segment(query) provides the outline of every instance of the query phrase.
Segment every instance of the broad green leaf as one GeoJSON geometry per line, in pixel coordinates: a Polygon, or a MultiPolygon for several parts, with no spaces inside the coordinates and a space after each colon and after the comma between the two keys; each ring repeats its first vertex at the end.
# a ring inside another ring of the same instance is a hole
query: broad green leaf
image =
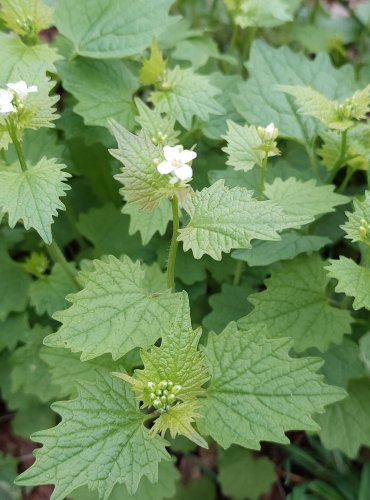
{"type": "MultiPolygon", "coordinates": [[[[58,310],[64,309],[68,306],[65,297],[69,293],[78,291],[76,285],[58,262],[52,269],[50,274],[46,275],[30,284],[30,304],[34,306],[38,314],[41,315],[46,313],[51,316],[58,310]]],[[[70,266],[73,273],[75,269],[73,265],[70,266]]]]}
{"type": "Polygon", "coordinates": [[[253,291],[249,285],[236,286],[224,283],[219,293],[214,294],[209,297],[209,303],[212,309],[212,312],[205,316],[202,323],[207,329],[219,333],[225,328],[230,321],[236,321],[250,312],[251,307],[247,300],[248,295],[253,291]]]}
{"type": "Polygon", "coordinates": [[[139,77],[141,82],[145,85],[153,85],[161,81],[163,77],[166,67],[166,63],[155,39],[154,38],[151,45],[150,58],[142,60],[142,66],[140,70],[139,77]]]}
{"type": "MultiPolygon", "coordinates": [[[[109,500],[161,500],[174,497],[176,490],[176,483],[179,478],[179,470],[169,461],[164,462],[160,462],[158,468],[158,482],[153,484],[144,476],[140,481],[137,491],[133,495],[129,495],[126,487],[121,484],[116,485],[113,489],[109,497],[109,500]]],[[[81,487],[69,496],[74,500],[98,500],[98,495],[92,492],[85,487],[81,487]]]]}
{"type": "Polygon", "coordinates": [[[79,276],[84,280],[84,287],[82,291],[69,295],[68,300],[73,304],[68,309],[55,314],[54,318],[62,323],[61,328],[45,340],[45,344],[54,347],[63,347],[68,348],[75,352],[82,352],[81,357],[82,362],[94,358],[105,353],[111,353],[114,360],[119,358],[135,347],[146,347],[155,343],[175,316],[180,303],[181,296],[168,291],[148,290],[145,284],[146,269],[138,262],[134,263],[128,257],[124,257],[120,260],[110,255],[104,261],[94,260],[94,267],[92,271],[81,272],[79,276]]]}
{"type": "Polygon", "coordinates": [[[283,443],[289,442],[284,433],[289,430],[317,430],[318,426],[310,416],[314,413],[322,413],[325,405],[333,403],[343,398],[346,394],[342,389],[324,384],[321,376],[316,373],[321,364],[318,358],[291,358],[288,353],[292,345],[291,339],[267,339],[265,328],[253,327],[247,331],[239,331],[233,322],[220,335],[210,333],[205,351],[212,382],[207,390],[207,397],[199,410],[205,417],[197,422],[200,431],[214,438],[225,449],[233,443],[253,449],[259,449],[261,440],[283,443]]]}
{"type": "Polygon", "coordinates": [[[293,12],[297,9],[300,2],[297,0],[274,0],[274,2],[262,2],[258,0],[225,0],[225,3],[234,15],[236,24],[243,28],[252,27],[275,27],[293,20],[293,12]]]}
{"type": "Polygon", "coordinates": [[[23,314],[13,314],[9,316],[5,321],[0,322],[0,351],[6,348],[10,350],[14,349],[19,341],[23,341],[27,335],[30,328],[28,322],[27,316],[24,312],[23,314]]]}
{"type": "Polygon", "coordinates": [[[281,235],[281,241],[257,241],[253,244],[251,249],[236,250],[231,253],[233,258],[247,262],[249,266],[266,266],[282,260],[291,260],[301,253],[317,251],[332,241],[329,238],[312,235],[307,235],[294,231],[287,231],[281,235]]]}
{"type": "Polygon", "coordinates": [[[366,368],[367,373],[370,373],[370,332],[368,332],[359,339],[360,358],[364,364],[366,368]]]}
{"type": "Polygon", "coordinates": [[[175,48],[171,54],[171,58],[181,61],[186,61],[190,62],[193,68],[197,69],[203,66],[208,62],[210,58],[221,59],[236,63],[231,56],[224,54],[220,54],[216,43],[213,39],[203,36],[205,37],[196,37],[188,38],[177,43],[175,48]]]}
{"type": "Polygon", "coordinates": [[[347,233],[345,237],[349,239],[354,242],[359,241],[369,240],[370,236],[370,191],[366,191],[364,200],[360,201],[354,198],[353,205],[354,209],[353,212],[345,212],[348,219],[345,224],[340,227],[347,233]]]}
{"type": "Polygon", "coordinates": [[[63,87],[75,97],[78,102],[73,108],[76,113],[82,116],[86,125],[106,127],[108,119],[114,118],[130,129],[134,127],[134,107],[132,101],[132,96],[138,88],[138,81],[128,64],[123,61],[108,61],[77,58],[69,62],[65,61],[58,63],[58,73],[63,82],[63,87]]]}
{"type": "Polygon", "coordinates": [[[0,172],[0,209],[8,214],[9,227],[13,228],[21,219],[26,229],[33,227],[48,245],[52,242],[51,226],[53,222],[53,217],[58,215],[57,210],[65,210],[64,204],[60,201],[60,197],[65,196],[65,191],[71,188],[64,181],[69,178],[70,174],[64,171],[65,165],[58,164],[55,159],[50,160],[44,157],[35,165],[29,166],[27,170],[23,171],[17,166],[2,168],[0,172]]]}
{"type": "Polygon", "coordinates": [[[53,23],[53,10],[41,0],[2,0],[2,8],[0,12],[0,17],[5,23],[7,27],[26,39],[30,39],[32,41],[37,40],[37,34],[42,30],[49,28],[53,23]]]}
{"type": "Polygon", "coordinates": [[[217,496],[215,482],[205,475],[201,475],[199,479],[191,479],[185,484],[179,483],[176,492],[175,500],[216,500],[217,496]]]}
{"type": "Polygon", "coordinates": [[[154,3],[149,3],[145,0],[136,0],[134,4],[129,0],[78,0],[59,0],[55,12],[55,22],[59,32],[72,41],[75,53],[81,56],[97,59],[118,59],[142,53],[144,49],[150,46],[152,39],[164,31],[176,18],[168,17],[168,12],[173,0],[158,0],[154,3]]]}
{"type": "Polygon", "coordinates": [[[152,210],[140,210],[140,207],[134,204],[126,203],[122,209],[122,213],[126,214],[130,216],[130,225],[129,234],[131,235],[139,231],[143,245],[149,244],[148,243],[157,231],[161,236],[165,234],[168,224],[172,219],[172,210],[170,201],[166,199],[162,199],[156,209],[152,210]]]}
{"type": "Polygon", "coordinates": [[[100,498],[104,500],[108,499],[113,488],[118,483],[124,483],[130,495],[135,493],[141,478],[145,476],[152,482],[158,481],[158,462],[169,457],[165,448],[166,442],[157,436],[150,436],[149,431],[144,425],[146,416],[138,411],[130,388],[110,375],[98,371],[95,383],[84,382],[79,389],[79,396],[71,401],[54,403],[51,408],[62,416],[62,422],[54,428],[37,433],[32,437],[43,444],[42,448],[35,451],[36,461],[34,465],[18,477],[17,484],[25,485],[56,484],[51,500],[62,500],[78,487],[86,485],[92,490],[97,490],[100,498]]]}
{"type": "Polygon", "coordinates": [[[43,403],[35,396],[25,396],[21,391],[22,400],[22,404],[20,408],[16,408],[16,413],[11,422],[13,432],[17,435],[25,438],[29,440],[30,435],[45,428],[55,425],[57,420],[55,413],[52,412],[47,404],[43,403]]]}
{"type": "Polygon", "coordinates": [[[257,128],[253,125],[249,126],[241,126],[231,121],[227,121],[228,129],[226,136],[224,137],[227,142],[227,147],[223,148],[223,151],[227,153],[229,157],[227,163],[235,168],[235,170],[240,170],[247,171],[253,168],[255,164],[262,166],[262,162],[265,155],[263,151],[257,149],[262,143],[261,139],[257,132],[257,128]]]}
{"type": "Polygon", "coordinates": [[[1,48],[0,57],[1,76],[2,84],[6,83],[11,81],[12,72],[13,72],[15,65],[20,75],[24,73],[29,67],[39,67],[42,65],[46,65],[45,69],[52,72],[57,72],[54,63],[61,58],[55,49],[46,44],[27,45],[18,37],[13,34],[9,34],[0,32],[0,44],[1,48]]]}
{"type": "Polygon", "coordinates": [[[258,500],[263,493],[267,493],[276,479],[275,468],[273,462],[266,457],[255,458],[250,451],[233,445],[232,447],[224,451],[222,449],[218,460],[219,474],[219,480],[223,494],[233,499],[240,500],[247,498],[251,500],[258,500]]]}
{"type": "Polygon", "coordinates": [[[328,271],[328,276],[336,279],[338,283],[335,290],[340,293],[345,293],[347,296],[354,297],[354,301],[352,307],[356,310],[364,307],[370,311],[370,268],[359,265],[351,259],[342,256],[337,260],[330,260],[330,265],[326,268],[328,271]]]}
{"type": "Polygon", "coordinates": [[[233,99],[236,108],[249,124],[256,124],[265,126],[272,121],[278,127],[280,136],[292,138],[306,145],[311,143],[318,133],[320,125],[314,118],[304,116],[297,113],[292,97],[283,94],[276,86],[281,85],[310,85],[322,93],[329,99],[341,100],[356,90],[356,85],[353,70],[348,66],[342,66],[339,70],[333,67],[328,54],[320,54],[313,60],[308,60],[306,56],[301,53],[294,52],[287,47],[275,48],[270,47],[263,42],[258,41],[253,44],[249,61],[246,65],[250,78],[244,83],[239,86],[239,93],[233,99]]]}
{"type": "Polygon", "coordinates": [[[12,369],[11,374],[12,392],[33,395],[37,397],[40,401],[45,402],[52,400],[58,393],[57,387],[52,384],[49,376],[47,364],[40,358],[39,353],[43,341],[46,335],[50,333],[50,329],[36,324],[28,333],[25,344],[14,351],[11,357],[12,369]]]}
{"type": "Polygon", "coordinates": [[[329,407],[324,415],[317,416],[316,419],[321,428],[319,435],[322,442],[326,449],[331,450],[339,450],[346,454],[350,458],[354,459],[359,451],[360,446],[370,446],[370,421],[369,417],[370,407],[370,384],[368,379],[360,379],[351,381],[348,386],[348,397],[345,399],[329,407]]]}
{"type": "Polygon", "coordinates": [[[28,296],[29,286],[31,281],[29,276],[25,271],[22,265],[14,261],[8,254],[3,238],[0,236],[0,298],[0,321],[5,321],[10,312],[22,312],[26,308],[28,301],[28,296]]]}
{"type": "Polygon", "coordinates": [[[299,353],[310,347],[315,347],[324,352],[331,343],[340,343],[344,334],[350,333],[351,316],[349,311],[340,309],[331,306],[325,292],[328,281],[322,262],[318,256],[301,256],[291,261],[283,262],[280,267],[272,271],[271,277],[266,282],[267,289],[248,298],[255,307],[249,315],[239,321],[239,325],[243,328],[253,325],[261,326],[266,325],[269,338],[284,337],[288,336],[294,338],[294,349],[299,353]]]}
{"type": "Polygon", "coordinates": [[[173,70],[169,70],[165,73],[165,77],[160,90],[152,92],[150,99],[157,107],[160,112],[168,112],[175,116],[177,120],[184,128],[191,129],[192,122],[194,115],[203,121],[207,121],[210,115],[218,115],[223,114],[224,110],[222,106],[215,100],[215,96],[221,93],[219,89],[211,84],[207,76],[197,74],[190,68],[182,69],[177,66],[173,70]]]}
{"type": "Polygon", "coordinates": [[[210,187],[194,194],[184,206],[190,217],[190,220],[186,227],[179,231],[178,241],[183,241],[185,251],[191,249],[195,258],[200,259],[205,253],[217,260],[221,260],[222,252],[229,252],[233,248],[251,248],[251,239],[272,240],[280,239],[278,232],[290,227],[300,225],[300,218],[286,216],[278,205],[269,201],[258,201],[253,198],[253,192],[243,188],[237,187],[230,189],[225,185],[224,180],[219,180],[210,187]]]}
{"type": "Polygon", "coordinates": [[[145,132],[152,140],[153,144],[176,145],[178,142],[179,131],[175,130],[175,125],[176,119],[172,114],[162,115],[156,108],[150,109],[140,98],[135,98],[135,102],[139,115],[135,118],[145,132]]]}
{"type": "Polygon", "coordinates": [[[207,444],[191,425],[195,418],[199,416],[197,410],[200,403],[198,397],[203,396],[205,391],[203,386],[209,379],[203,353],[198,350],[198,344],[201,334],[201,329],[192,330],[189,305],[185,291],[182,295],[182,303],[172,323],[163,329],[161,347],[152,346],[149,350],[140,352],[144,368],[136,371],[134,377],[130,377],[125,374],[116,373],[115,375],[132,384],[138,400],[142,402],[142,408],[151,408],[156,412],[155,408],[159,409],[160,414],[155,420],[151,432],[165,434],[168,429],[173,439],[177,435],[183,435],[203,447],[207,447],[207,444]]]}
{"type": "MultiPolygon", "coordinates": [[[[181,280],[184,284],[188,285],[192,285],[198,282],[205,282],[207,278],[207,275],[204,261],[194,260],[193,255],[189,252],[184,252],[180,247],[177,252],[176,261],[175,273],[175,277],[181,280]]],[[[162,261],[164,265],[168,256],[168,248],[163,248],[162,261]]]]}
{"type": "Polygon", "coordinates": [[[265,185],[265,195],[272,201],[280,205],[283,209],[286,215],[300,217],[307,223],[313,221],[316,216],[335,211],[333,208],[339,205],[348,203],[348,198],[334,192],[334,185],[317,186],[314,179],[304,182],[298,180],[292,177],[284,181],[278,178],[275,179],[273,183],[265,185]]]}
{"type": "Polygon", "coordinates": [[[157,171],[156,162],[163,158],[163,148],[156,146],[143,130],[137,135],[131,133],[112,119],[110,123],[110,128],[116,139],[118,144],[118,148],[109,152],[122,163],[121,173],[117,174],[115,177],[124,187],[119,191],[128,203],[135,203],[145,209],[156,209],[160,203],[161,199],[170,195],[172,191],[167,176],[161,174],[157,171]]]}

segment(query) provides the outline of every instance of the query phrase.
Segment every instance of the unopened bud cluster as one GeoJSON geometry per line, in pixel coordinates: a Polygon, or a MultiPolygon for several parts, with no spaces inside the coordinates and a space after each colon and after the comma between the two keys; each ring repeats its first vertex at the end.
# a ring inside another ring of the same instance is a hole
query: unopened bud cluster
{"type": "Polygon", "coordinates": [[[156,409],[161,413],[168,411],[177,401],[177,395],[182,388],[181,385],[175,384],[169,380],[163,380],[157,384],[153,382],[148,382],[146,387],[150,390],[149,396],[152,402],[152,406],[156,409]]]}
{"type": "Polygon", "coordinates": [[[343,103],[338,106],[338,110],[340,118],[343,119],[349,119],[353,117],[353,114],[354,110],[352,98],[347,98],[343,103]]]}
{"type": "Polygon", "coordinates": [[[278,128],[275,127],[274,123],[271,123],[265,127],[257,127],[257,133],[260,138],[262,143],[256,149],[263,151],[269,156],[275,156],[280,154],[280,150],[277,147],[276,139],[277,139],[279,133],[278,128]]]}
{"type": "Polygon", "coordinates": [[[359,227],[359,233],[361,240],[366,241],[370,243],[370,229],[369,224],[365,219],[361,219],[361,224],[359,227]]]}
{"type": "Polygon", "coordinates": [[[157,145],[161,144],[165,144],[168,137],[167,134],[164,134],[160,131],[158,131],[157,135],[150,138],[152,139],[153,144],[157,145]]]}

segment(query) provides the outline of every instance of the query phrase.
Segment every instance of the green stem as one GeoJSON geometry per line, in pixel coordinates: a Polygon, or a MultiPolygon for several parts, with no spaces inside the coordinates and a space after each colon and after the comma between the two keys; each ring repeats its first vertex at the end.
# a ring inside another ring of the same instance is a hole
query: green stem
{"type": "Polygon", "coordinates": [[[338,158],[337,159],[334,165],[331,173],[327,181],[328,184],[331,184],[334,180],[338,171],[343,165],[345,159],[347,144],[347,136],[348,130],[345,130],[342,134],[341,143],[341,147],[338,158]]]}
{"type": "Polygon", "coordinates": [[[342,193],[346,187],[349,181],[352,176],[353,172],[351,168],[349,167],[347,167],[346,174],[341,184],[337,190],[338,193],[342,193]]]}
{"type": "Polygon", "coordinates": [[[173,230],[170,248],[169,252],[167,272],[167,283],[168,287],[175,291],[175,267],[178,244],[177,238],[178,234],[179,226],[178,198],[174,195],[171,201],[172,202],[173,224],[173,230]]]}
{"type": "Polygon", "coordinates": [[[364,267],[368,267],[370,263],[370,243],[365,242],[367,246],[366,250],[365,251],[362,256],[361,263],[364,267]]]}
{"type": "Polygon", "coordinates": [[[260,187],[259,191],[258,200],[262,200],[264,192],[265,176],[267,166],[268,158],[268,153],[266,153],[263,159],[261,168],[260,187]]]}
{"type": "Polygon", "coordinates": [[[239,260],[236,265],[234,274],[233,285],[237,286],[240,282],[241,276],[243,272],[245,265],[244,261],[239,260]]]}
{"type": "Polygon", "coordinates": [[[15,124],[9,121],[7,121],[7,128],[11,139],[16,151],[22,171],[24,172],[27,171],[27,166],[25,158],[23,149],[21,143],[18,138],[16,126],[15,124]]]}
{"type": "Polygon", "coordinates": [[[59,263],[63,269],[65,273],[79,290],[81,290],[81,286],[77,280],[75,274],[69,265],[62,251],[55,241],[53,240],[51,244],[46,246],[46,249],[49,254],[51,258],[55,263],[59,263]]]}
{"type": "Polygon", "coordinates": [[[233,24],[231,42],[230,41],[231,48],[237,49],[237,42],[239,31],[239,27],[236,23],[233,24]]]}
{"type": "Polygon", "coordinates": [[[249,27],[248,29],[247,27],[245,34],[245,38],[243,47],[241,60],[242,64],[246,61],[248,61],[251,47],[257,32],[257,28],[255,27],[249,27]]]}

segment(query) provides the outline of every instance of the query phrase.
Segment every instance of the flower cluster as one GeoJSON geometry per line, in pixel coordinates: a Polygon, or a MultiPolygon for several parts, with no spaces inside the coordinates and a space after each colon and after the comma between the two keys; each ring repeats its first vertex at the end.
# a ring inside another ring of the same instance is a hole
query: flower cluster
{"type": "Polygon", "coordinates": [[[177,401],[177,395],[182,388],[179,384],[175,384],[171,381],[167,380],[163,380],[157,384],[153,382],[148,382],[147,387],[150,392],[149,396],[152,402],[152,406],[156,409],[161,413],[168,411],[177,401]]]}
{"type": "Polygon", "coordinates": [[[361,240],[366,242],[366,241],[370,240],[370,229],[369,224],[365,219],[361,219],[361,224],[359,228],[359,233],[361,240]]]}
{"type": "Polygon", "coordinates": [[[188,150],[184,150],[182,145],[177,145],[173,147],[166,145],[163,149],[163,153],[165,160],[159,163],[157,167],[158,172],[163,175],[170,175],[169,184],[175,184],[180,181],[185,182],[191,180],[193,173],[192,167],[188,164],[198,156],[194,151],[188,150]]]}
{"type": "Polygon", "coordinates": [[[38,91],[38,87],[35,85],[28,87],[25,81],[20,81],[15,83],[7,83],[7,89],[0,89],[0,113],[11,113],[17,111],[18,106],[24,102],[26,98],[29,93],[33,93],[38,91]]]}
{"type": "Polygon", "coordinates": [[[260,139],[261,139],[261,143],[256,149],[264,151],[267,156],[273,156],[280,155],[280,151],[277,147],[276,139],[277,139],[279,131],[275,126],[274,123],[271,123],[265,127],[257,127],[257,133],[260,139]]]}

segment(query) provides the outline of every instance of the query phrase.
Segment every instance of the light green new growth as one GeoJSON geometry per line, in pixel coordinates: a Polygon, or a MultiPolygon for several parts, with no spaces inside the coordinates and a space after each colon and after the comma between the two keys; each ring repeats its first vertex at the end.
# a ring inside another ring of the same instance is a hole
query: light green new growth
{"type": "Polygon", "coordinates": [[[294,339],[294,349],[298,352],[302,352],[311,347],[316,347],[321,351],[327,350],[331,342],[340,343],[344,334],[351,333],[351,316],[349,311],[332,307],[326,294],[326,289],[328,281],[322,262],[318,256],[301,256],[291,261],[283,262],[280,267],[272,271],[271,278],[265,281],[267,289],[259,293],[251,295],[248,299],[255,307],[249,315],[239,321],[239,325],[244,328],[255,325],[261,328],[263,324],[267,326],[267,335],[272,338],[285,337],[289,336],[294,339]]]}
{"type": "Polygon", "coordinates": [[[216,260],[221,260],[222,252],[229,252],[233,248],[251,248],[251,239],[270,240],[280,240],[278,233],[284,229],[298,226],[302,224],[301,217],[285,215],[281,207],[270,201],[258,201],[253,198],[253,192],[241,187],[229,188],[225,185],[224,180],[219,180],[210,187],[196,193],[189,199],[184,208],[190,216],[190,220],[186,227],[179,231],[178,241],[183,241],[185,251],[191,249],[195,258],[199,259],[206,253],[216,260]]]}
{"type": "Polygon", "coordinates": [[[289,353],[293,340],[286,338],[271,340],[266,337],[266,330],[262,327],[252,327],[246,331],[239,331],[232,322],[220,335],[210,333],[205,351],[211,382],[207,390],[207,397],[202,403],[200,411],[205,417],[197,423],[201,432],[214,438],[222,447],[227,448],[233,443],[253,449],[260,449],[260,440],[287,443],[288,440],[284,433],[289,430],[317,430],[318,428],[311,415],[315,413],[322,413],[325,405],[333,403],[343,398],[346,394],[342,389],[324,384],[321,376],[316,373],[322,362],[317,358],[290,358],[289,353]]]}
{"type": "Polygon", "coordinates": [[[296,0],[276,0],[273,2],[262,2],[259,0],[225,0],[226,5],[233,15],[236,23],[238,25],[242,28],[255,27],[273,27],[278,26],[292,20],[294,12],[300,3],[296,0]]]}
{"type": "Polygon", "coordinates": [[[172,145],[176,145],[178,141],[179,131],[175,130],[175,126],[176,118],[171,114],[162,115],[157,108],[150,109],[140,98],[135,98],[135,102],[139,115],[135,118],[145,132],[152,140],[153,144],[172,145]]]}
{"type": "Polygon", "coordinates": [[[370,245],[370,191],[365,191],[365,197],[363,201],[356,200],[355,198],[353,202],[354,208],[354,212],[345,212],[348,219],[344,225],[340,226],[346,233],[345,237],[354,242],[358,241],[362,241],[369,245],[370,245]]]}
{"type": "Polygon", "coordinates": [[[142,65],[139,75],[140,81],[145,85],[153,85],[161,81],[164,75],[166,67],[166,63],[155,39],[153,39],[151,46],[150,57],[147,59],[143,58],[142,65]]]}
{"type": "Polygon", "coordinates": [[[249,126],[241,126],[229,120],[227,121],[228,129],[226,134],[224,137],[228,144],[223,150],[229,156],[227,164],[233,166],[237,170],[250,171],[256,163],[261,167],[265,153],[261,150],[257,149],[262,143],[261,139],[257,131],[257,127],[253,125],[249,126]]]}
{"type": "Polygon", "coordinates": [[[224,108],[213,98],[222,92],[209,82],[209,77],[197,74],[190,68],[182,69],[178,66],[171,70],[167,71],[159,90],[154,91],[150,96],[150,100],[154,103],[160,112],[171,113],[184,128],[190,129],[191,127],[194,115],[204,122],[208,120],[210,115],[218,115],[223,114],[224,108]]]}
{"type": "Polygon", "coordinates": [[[325,268],[328,270],[328,276],[337,279],[338,283],[335,290],[339,293],[345,293],[347,296],[354,297],[354,301],[352,307],[356,310],[364,307],[370,311],[370,268],[359,265],[351,259],[342,256],[337,260],[330,260],[330,265],[325,268]]]}
{"type": "Polygon", "coordinates": [[[157,418],[152,429],[152,433],[160,433],[164,436],[168,428],[173,438],[178,434],[184,435],[201,446],[207,447],[207,444],[191,425],[195,418],[200,416],[197,410],[199,406],[198,397],[204,395],[203,386],[209,378],[203,355],[198,349],[198,344],[201,334],[201,329],[193,330],[191,324],[189,305],[187,295],[183,292],[181,305],[172,324],[167,324],[162,331],[162,342],[160,347],[153,346],[147,351],[142,351],[141,356],[145,369],[135,371],[134,378],[124,374],[116,373],[115,375],[132,384],[138,400],[142,402],[142,409],[151,408],[157,418]]]}
{"type": "Polygon", "coordinates": [[[51,226],[53,222],[53,216],[57,216],[57,210],[65,210],[64,204],[60,201],[60,197],[65,196],[65,191],[71,188],[64,181],[69,178],[70,174],[64,171],[65,165],[56,164],[56,160],[49,160],[43,157],[36,166],[31,166],[24,172],[19,166],[3,167],[0,173],[0,209],[7,213],[9,225],[12,229],[21,219],[26,229],[33,227],[48,245],[52,242],[51,226]]]}
{"type": "Polygon", "coordinates": [[[15,32],[28,41],[35,43],[37,42],[37,36],[40,31],[49,28],[53,23],[53,10],[42,1],[44,0],[2,0],[1,5],[0,17],[5,23],[7,27],[15,32]]]}
{"type": "Polygon", "coordinates": [[[132,262],[126,255],[120,260],[110,255],[103,261],[93,260],[94,267],[92,271],[81,272],[79,276],[84,282],[83,290],[75,294],[71,294],[66,298],[73,304],[68,309],[55,314],[54,318],[63,323],[59,330],[45,339],[45,345],[70,348],[74,352],[82,352],[80,360],[85,361],[109,352],[114,360],[119,358],[135,347],[147,347],[154,344],[171,322],[177,311],[180,304],[181,295],[173,294],[168,291],[149,289],[146,280],[147,269],[138,262],[132,262]]]}
{"type": "Polygon", "coordinates": [[[151,436],[149,431],[144,425],[147,416],[137,411],[137,404],[129,387],[105,372],[96,369],[96,381],[92,383],[85,382],[79,386],[79,396],[71,401],[54,403],[51,408],[62,416],[62,422],[54,428],[36,433],[32,438],[43,444],[42,448],[35,451],[36,461],[34,465],[18,477],[17,484],[24,485],[56,484],[51,500],[62,500],[75,489],[83,485],[97,491],[101,500],[108,500],[113,487],[118,483],[124,483],[130,495],[135,493],[141,478],[145,476],[152,482],[158,481],[158,464],[161,460],[170,458],[165,448],[166,442],[158,436],[151,436]]]}
{"type": "Polygon", "coordinates": [[[327,98],[319,92],[311,87],[307,86],[298,86],[280,85],[276,87],[282,91],[295,97],[297,102],[300,107],[298,111],[306,115],[312,116],[318,119],[330,128],[338,130],[343,132],[354,125],[353,120],[360,120],[365,119],[370,110],[370,85],[361,90],[355,92],[353,96],[344,100],[342,104],[327,98]]]}

